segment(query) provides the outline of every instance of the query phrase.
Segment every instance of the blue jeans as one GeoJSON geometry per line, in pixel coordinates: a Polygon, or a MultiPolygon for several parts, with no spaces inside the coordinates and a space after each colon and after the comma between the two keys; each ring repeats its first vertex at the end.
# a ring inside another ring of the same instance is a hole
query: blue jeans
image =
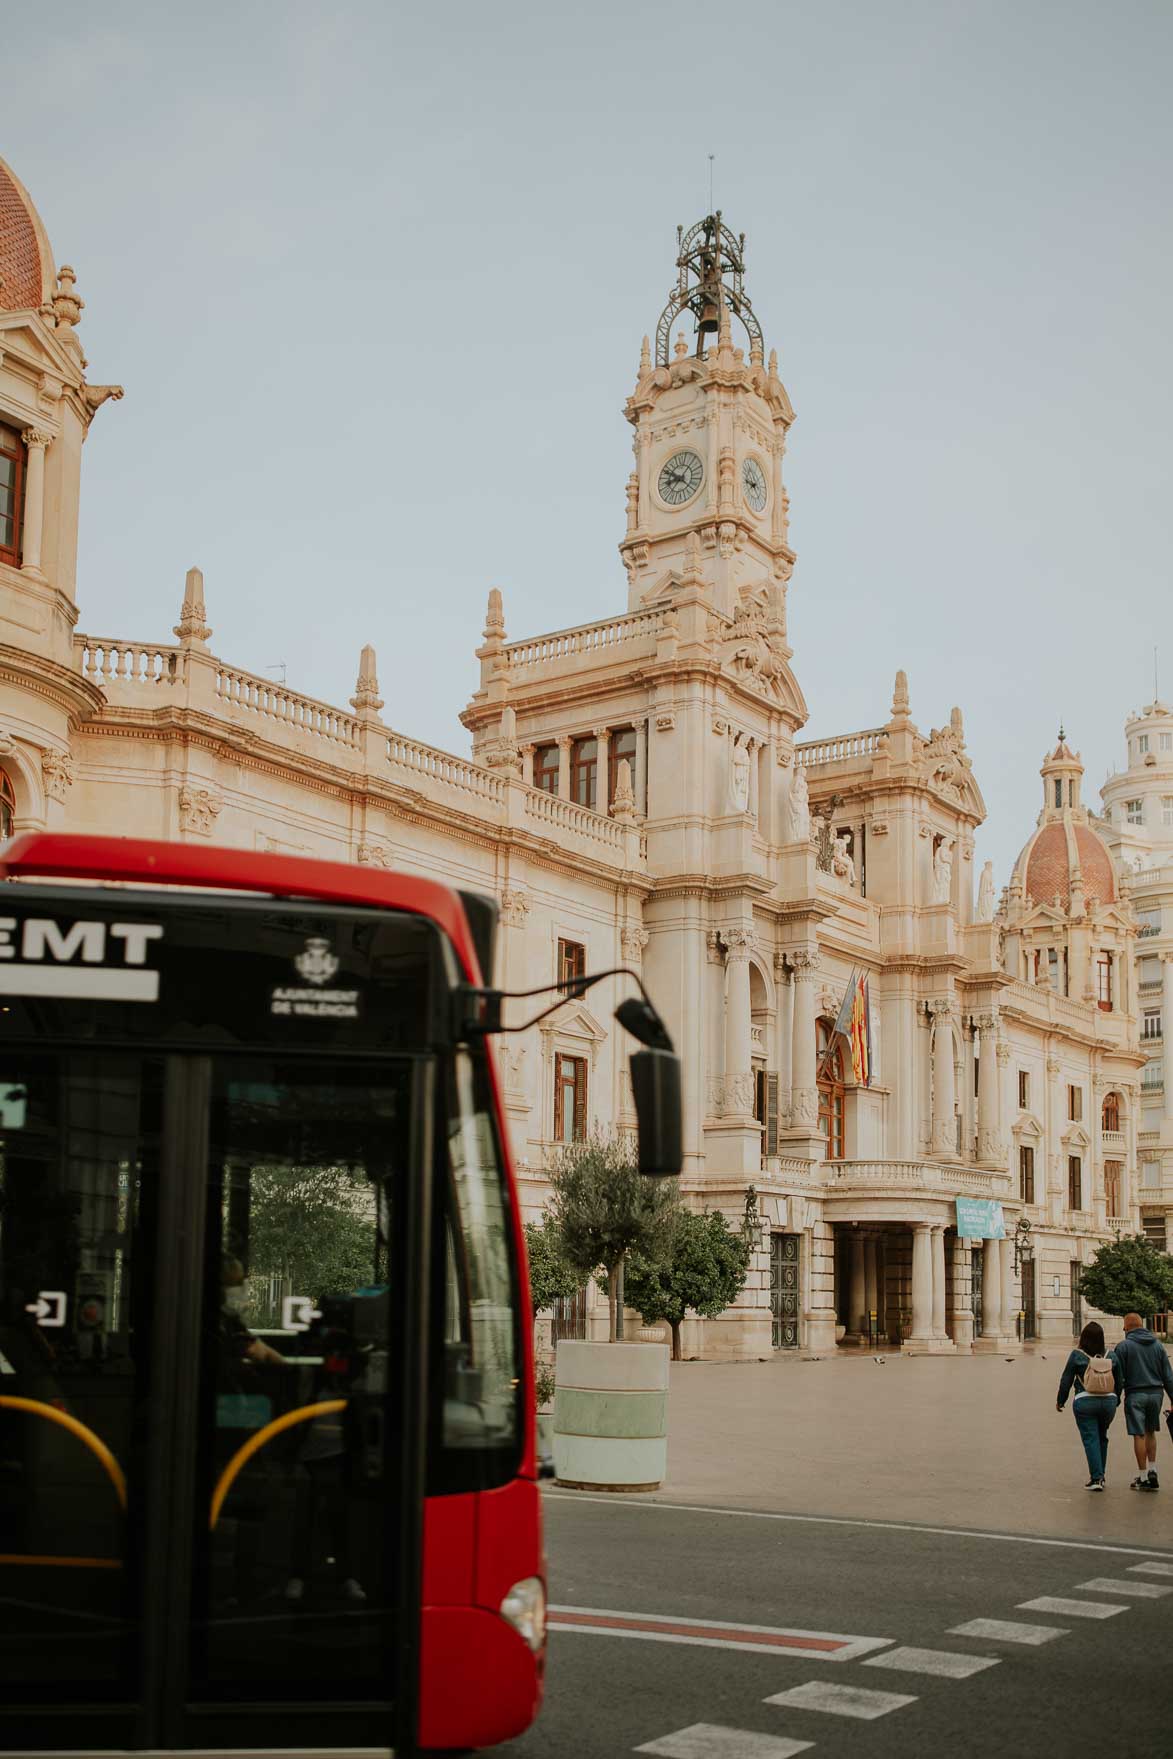
{"type": "Polygon", "coordinates": [[[1077,1398],[1073,1406],[1076,1423],[1087,1459],[1090,1478],[1095,1479],[1105,1478],[1108,1449],[1108,1431],[1117,1411],[1117,1399],[1112,1395],[1090,1395],[1077,1398]]]}

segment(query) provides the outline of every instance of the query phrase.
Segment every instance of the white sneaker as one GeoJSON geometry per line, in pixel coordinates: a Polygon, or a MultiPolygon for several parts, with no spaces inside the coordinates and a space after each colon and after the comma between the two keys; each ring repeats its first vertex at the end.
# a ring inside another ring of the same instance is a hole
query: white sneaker
{"type": "Polygon", "coordinates": [[[285,1601],[290,1604],[298,1604],[304,1599],[305,1589],[304,1579],[294,1577],[288,1580],[285,1590],[285,1601]]]}

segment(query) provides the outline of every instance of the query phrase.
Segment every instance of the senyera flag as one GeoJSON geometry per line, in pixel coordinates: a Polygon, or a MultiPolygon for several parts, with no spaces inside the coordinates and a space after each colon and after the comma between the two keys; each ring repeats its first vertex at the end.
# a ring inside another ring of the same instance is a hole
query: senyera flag
{"type": "Polygon", "coordinates": [[[834,1032],[848,1040],[850,1046],[853,1077],[857,1085],[870,1086],[871,1066],[870,1000],[867,975],[853,968],[835,1023],[834,1032]]]}

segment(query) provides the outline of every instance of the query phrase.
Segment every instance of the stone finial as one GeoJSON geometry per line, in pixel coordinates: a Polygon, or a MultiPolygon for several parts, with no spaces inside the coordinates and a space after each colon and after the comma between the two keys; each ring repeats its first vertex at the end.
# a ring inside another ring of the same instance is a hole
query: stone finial
{"type": "Polygon", "coordinates": [[[174,628],[174,632],[184,645],[204,646],[213,632],[206,622],[203,575],[200,569],[193,567],[187,571],[180,621],[174,628]]]}
{"type": "Polygon", "coordinates": [[[908,681],[906,672],[901,669],[896,672],[891,712],[893,720],[908,718],[910,711],[910,701],[908,681]]]}
{"type": "Polygon", "coordinates": [[[962,711],[959,706],[954,706],[950,713],[950,727],[959,744],[964,744],[964,731],[962,711]]]}
{"type": "Polygon", "coordinates": [[[768,374],[770,378],[775,379],[778,377],[778,362],[777,349],[771,348],[768,359],[768,374]]]}
{"type": "Polygon", "coordinates": [[[683,359],[688,353],[688,347],[683,331],[679,331],[677,335],[674,347],[674,354],[676,359],[683,359]]]}
{"type": "Polygon", "coordinates": [[[751,364],[760,367],[764,362],[764,355],[763,342],[759,337],[751,338],[750,357],[751,364]]]}
{"type": "Polygon", "coordinates": [[[642,339],[641,346],[639,372],[641,379],[649,374],[651,370],[650,341],[649,337],[645,334],[642,339]]]}
{"type": "Polygon", "coordinates": [[[686,554],[685,577],[691,579],[700,579],[702,572],[702,553],[699,535],[695,529],[689,532],[686,542],[686,554]]]}
{"type": "Polygon", "coordinates": [[[727,304],[722,300],[720,311],[718,342],[718,348],[722,351],[732,349],[731,323],[727,304]]]}
{"type": "Polygon", "coordinates": [[[501,590],[495,587],[489,590],[483,638],[486,643],[499,643],[505,639],[506,630],[503,609],[503,600],[501,590]]]}
{"type": "Polygon", "coordinates": [[[58,271],[56,292],[52,301],[52,307],[57,326],[69,329],[78,324],[86,302],[75,292],[76,280],[75,272],[70,265],[62,265],[58,271]]]}
{"type": "Polygon", "coordinates": [[[367,644],[361,650],[355,693],[350,700],[352,705],[360,715],[368,714],[375,717],[384,705],[378,694],[378,686],[376,653],[373,645],[367,644]]]}
{"type": "Polygon", "coordinates": [[[610,809],[612,817],[622,822],[633,822],[635,818],[635,802],[630,762],[626,759],[621,759],[617,766],[615,789],[610,809]]]}

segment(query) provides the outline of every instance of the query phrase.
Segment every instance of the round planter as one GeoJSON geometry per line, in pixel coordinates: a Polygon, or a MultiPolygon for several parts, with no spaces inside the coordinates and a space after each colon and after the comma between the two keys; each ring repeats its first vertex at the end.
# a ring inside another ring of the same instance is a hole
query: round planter
{"type": "Polygon", "coordinates": [[[562,1339],[557,1347],[554,1423],[554,1456],[557,1482],[573,1488],[636,1491],[658,1489],[666,1474],[669,1352],[664,1343],[601,1344],[562,1339]]]}

